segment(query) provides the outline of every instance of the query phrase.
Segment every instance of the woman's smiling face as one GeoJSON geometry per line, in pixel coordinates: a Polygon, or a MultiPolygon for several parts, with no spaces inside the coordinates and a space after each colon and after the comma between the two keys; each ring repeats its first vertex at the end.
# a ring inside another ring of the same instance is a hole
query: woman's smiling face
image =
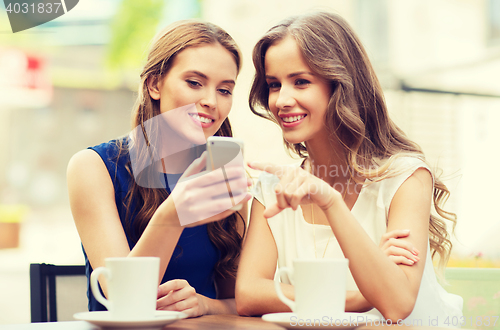
{"type": "Polygon", "coordinates": [[[234,56],[219,43],[214,43],[185,49],[175,56],[168,72],[162,80],[155,86],[153,82],[148,82],[149,93],[152,98],[160,101],[160,108],[162,115],[170,111],[191,104],[187,111],[175,112],[175,118],[169,118],[169,124],[179,135],[196,144],[204,144],[207,138],[215,134],[229,114],[232,104],[232,95],[238,71],[234,56]],[[196,132],[201,133],[202,129],[205,141],[201,141],[201,134],[192,134],[196,132]]]}
{"type": "Polygon", "coordinates": [[[316,138],[328,138],[327,128],[325,124],[325,117],[331,93],[331,87],[328,81],[314,73],[305,61],[295,40],[290,35],[269,47],[265,55],[265,66],[266,80],[269,87],[269,108],[282,128],[284,139],[293,144],[309,141],[316,138]]]}

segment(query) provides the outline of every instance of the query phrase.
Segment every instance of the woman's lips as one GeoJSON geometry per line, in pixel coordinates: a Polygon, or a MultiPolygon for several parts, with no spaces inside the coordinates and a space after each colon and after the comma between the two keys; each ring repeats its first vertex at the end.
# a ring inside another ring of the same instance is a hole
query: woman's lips
{"type": "Polygon", "coordinates": [[[289,128],[294,127],[298,125],[303,122],[304,118],[308,115],[304,114],[288,114],[286,115],[280,115],[281,122],[283,127],[289,128]]]}
{"type": "Polygon", "coordinates": [[[201,126],[203,128],[207,128],[211,126],[212,126],[215,121],[215,120],[203,114],[195,113],[188,113],[189,116],[197,126],[201,126]]]}

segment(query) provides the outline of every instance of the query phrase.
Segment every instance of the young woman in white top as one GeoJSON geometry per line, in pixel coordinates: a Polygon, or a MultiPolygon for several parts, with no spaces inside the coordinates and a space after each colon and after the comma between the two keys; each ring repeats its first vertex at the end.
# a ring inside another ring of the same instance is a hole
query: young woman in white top
{"type": "MultiPolygon", "coordinates": [[[[290,18],[269,30],[255,46],[253,56],[256,71],[250,96],[250,107],[255,114],[274,121],[281,127],[286,146],[304,159],[301,167],[294,167],[250,162],[252,168],[264,171],[256,187],[249,228],[239,267],[236,288],[237,311],[244,316],[276,312],[288,312],[289,308],[278,299],[273,284],[276,267],[291,266],[294,258],[322,258],[345,257],[349,259],[350,280],[346,302],[346,311],[372,311],[395,323],[399,320],[412,320],[427,326],[430,319],[438,319],[439,325],[446,326],[446,317],[461,317],[462,299],[445,291],[436,280],[432,260],[433,256],[439,257],[441,267],[445,266],[452,246],[444,219],[456,224],[456,216],[441,209],[450,192],[433,174],[419,146],[410,140],[389,118],[381,88],[364,49],[354,32],[342,18],[330,13],[321,12],[290,18]]],[[[293,300],[294,290],[286,278],[281,278],[283,293],[293,300]]]]}

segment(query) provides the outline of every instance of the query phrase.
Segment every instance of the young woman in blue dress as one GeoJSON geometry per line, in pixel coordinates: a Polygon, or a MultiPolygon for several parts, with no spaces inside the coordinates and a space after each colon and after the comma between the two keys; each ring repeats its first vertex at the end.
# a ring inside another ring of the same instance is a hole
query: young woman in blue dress
{"type": "Polygon", "coordinates": [[[266,163],[248,163],[255,169],[263,171],[256,186],[247,236],[239,267],[236,288],[237,309],[240,314],[249,315],[290,311],[279,299],[274,289],[274,281],[281,281],[282,292],[292,300],[295,292],[287,278],[275,278],[276,267],[293,267],[294,258],[349,258],[349,271],[345,311],[375,313],[394,323],[403,320],[425,325],[430,318],[439,320],[439,325],[445,326],[446,318],[461,317],[462,299],[445,291],[436,280],[432,260],[432,256],[439,256],[441,265],[445,265],[452,246],[444,219],[455,223],[455,215],[441,209],[450,191],[435,177],[418,145],[411,141],[389,118],[381,88],[363,46],[349,25],[338,15],[322,12],[289,18],[269,30],[256,44],[252,55],[256,71],[250,95],[250,107],[255,114],[271,120],[280,126],[287,147],[304,159],[301,167],[280,166],[266,163]]]}
{"type": "MultiPolygon", "coordinates": [[[[226,174],[232,185],[240,187],[242,210],[236,213],[226,208],[229,197],[222,197],[215,201],[211,199],[222,186],[211,173],[190,178],[186,184],[176,184],[181,177],[185,178],[202,171],[206,162],[206,153],[197,153],[196,148],[179,148],[179,142],[193,146],[201,145],[212,135],[232,136],[228,117],[232,104],[232,94],[241,64],[240,50],[232,38],[221,28],[211,23],[189,20],[175,23],[165,29],[153,40],[141,78],[137,100],[132,113],[132,134],[79,152],[73,156],[68,165],[67,176],[71,209],[83,246],[88,276],[109,257],[155,256],[160,258],[160,267],[157,309],[181,311],[191,316],[220,313],[235,313],[234,290],[236,272],[245,226],[248,181],[242,167],[226,166],[226,174]],[[166,156],[149,164],[148,152],[155,149],[151,123],[156,122],[170,127],[167,137],[161,132],[156,136],[164,140],[160,151],[166,156]],[[207,211],[213,216],[184,226],[178,212],[182,208],[188,216],[207,211]],[[156,176],[163,185],[158,186],[139,183],[142,173],[156,176]],[[189,109],[173,118],[174,122],[162,121],[163,116],[184,108],[189,109]],[[139,174],[133,163],[150,165],[139,174]],[[142,150],[130,151],[141,145],[139,139],[146,140],[142,150]]],[[[95,299],[89,289],[89,307],[91,311],[105,309],[95,299]]],[[[102,281],[101,288],[106,295],[106,282],[102,281]]]]}

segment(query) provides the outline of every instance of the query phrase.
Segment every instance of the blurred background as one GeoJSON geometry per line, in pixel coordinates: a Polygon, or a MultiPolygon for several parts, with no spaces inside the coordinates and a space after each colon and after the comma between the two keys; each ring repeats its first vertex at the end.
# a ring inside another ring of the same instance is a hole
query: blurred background
{"type": "Polygon", "coordinates": [[[500,0],[186,0],[80,0],[74,8],[63,16],[40,26],[17,33],[12,32],[4,5],[0,4],[0,324],[30,322],[29,301],[29,263],[83,264],[80,241],[69,210],[65,174],[68,161],[77,151],[128,133],[130,129],[130,114],[135,98],[139,75],[149,41],[160,28],[178,19],[196,17],[218,24],[232,35],[243,51],[243,65],[234,95],[233,109],[230,115],[235,135],[246,140],[245,159],[264,160],[280,163],[297,163],[284,152],[279,127],[251,114],[247,104],[249,88],[254,70],[251,60],[251,49],[262,34],[285,17],[313,10],[329,10],[340,14],[353,26],[364,44],[381,81],[393,120],[422,147],[431,165],[441,169],[443,179],[452,193],[447,208],[459,215],[450,267],[500,267],[500,216],[496,206],[500,201],[500,178],[495,173],[499,163],[500,119],[500,0]]]}

